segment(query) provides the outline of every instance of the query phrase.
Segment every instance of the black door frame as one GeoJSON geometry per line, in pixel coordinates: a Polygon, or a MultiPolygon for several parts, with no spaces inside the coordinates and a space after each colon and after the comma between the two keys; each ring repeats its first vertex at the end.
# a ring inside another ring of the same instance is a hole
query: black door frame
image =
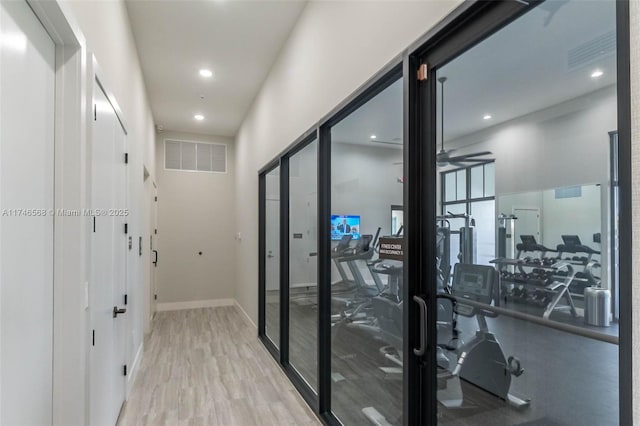
{"type": "MultiPolygon", "coordinates": [[[[266,298],[266,239],[265,235],[266,225],[266,176],[271,172],[280,166],[280,159],[277,158],[268,164],[259,172],[258,181],[258,207],[259,229],[258,256],[259,261],[258,276],[258,336],[267,349],[276,360],[280,360],[281,354],[280,347],[280,342],[273,342],[271,338],[266,335],[266,322],[265,318],[266,312],[265,304],[266,298]]],[[[282,340],[281,330],[279,330],[279,340],[282,340]]],[[[282,204],[280,203],[280,211],[282,204]]]]}
{"type": "MultiPolygon", "coordinates": [[[[406,286],[405,300],[412,301],[414,296],[420,296],[427,302],[426,353],[423,357],[414,356],[412,348],[417,347],[421,331],[413,327],[405,342],[405,374],[410,374],[405,380],[406,391],[412,396],[406,402],[405,413],[413,419],[412,424],[437,424],[436,342],[436,288],[432,283],[436,274],[434,262],[420,262],[421,259],[435,259],[434,227],[436,212],[436,103],[436,70],[537,6],[541,1],[509,1],[505,2],[475,2],[463,11],[442,31],[435,36],[427,36],[417,43],[405,60],[406,75],[417,77],[407,79],[405,134],[409,136],[406,163],[408,167],[408,225],[409,276],[407,280],[418,285],[406,286]],[[427,80],[419,81],[418,72],[421,65],[427,65],[427,80]]],[[[631,229],[631,149],[629,5],[627,1],[617,1],[617,78],[619,149],[620,229],[631,229]]],[[[632,285],[620,289],[619,368],[619,425],[632,424],[632,375],[623,373],[632,371],[631,299],[632,285]]],[[[631,232],[620,233],[620,282],[631,283],[632,247],[631,232]]],[[[409,301],[405,308],[406,326],[419,322],[418,305],[409,301]]]]}

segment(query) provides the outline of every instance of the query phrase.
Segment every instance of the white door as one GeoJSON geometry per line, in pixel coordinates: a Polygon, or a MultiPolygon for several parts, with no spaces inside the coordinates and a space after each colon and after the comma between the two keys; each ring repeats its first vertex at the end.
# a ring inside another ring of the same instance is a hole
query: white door
{"type": "Polygon", "coordinates": [[[150,236],[151,254],[152,254],[150,266],[151,270],[150,278],[151,280],[150,284],[151,289],[150,296],[151,301],[150,304],[151,307],[150,314],[152,318],[156,311],[157,307],[157,270],[159,258],[158,249],[158,232],[157,209],[157,188],[155,183],[153,183],[153,188],[151,204],[151,232],[150,236]]]}
{"type": "Polygon", "coordinates": [[[533,235],[538,243],[542,245],[542,236],[540,232],[540,210],[536,208],[517,207],[513,207],[513,214],[518,218],[515,222],[515,243],[516,245],[522,242],[520,238],[521,235],[533,235]]]}
{"type": "Polygon", "coordinates": [[[101,89],[96,85],[94,92],[95,113],[92,142],[92,208],[94,212],[94,223],[92,237],[92,279],[90,289],[90,305],[92,329],[90,359],[90,424],[114,426],[125,397],[125,317],[126,313],[115,315],[115,309],[127,309],[124,305],[126,266],[127,236],[125,232],[126,217],[121,213],[126,204],[126,171],[124,161],[124,149],[125,135],[113,109],[101,89]]]}
{"type": "Polygon", "coordinates": [[[52,423],[53,259],[54,158],[55,45],[25,1],[1,1],[0,6],[0,206],[2,214],[0,218],[0,425],[43,425],[52,423]]]}

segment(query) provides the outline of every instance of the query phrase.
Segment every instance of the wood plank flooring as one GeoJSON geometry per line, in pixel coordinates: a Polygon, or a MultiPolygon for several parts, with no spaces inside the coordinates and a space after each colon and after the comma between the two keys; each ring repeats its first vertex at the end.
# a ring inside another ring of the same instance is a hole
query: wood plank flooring
{"type": "Polygon", "coordinates": [[[167,425],[190,426],[221,425],[225,426],[278,425],[321,425],[319,421],[293,387],[280,368],[257,338],[255,330],[235,306],[157,313],[152,332],[145,342],[145,351],[134,387],[119,419],[118,426],[167,425]]]}

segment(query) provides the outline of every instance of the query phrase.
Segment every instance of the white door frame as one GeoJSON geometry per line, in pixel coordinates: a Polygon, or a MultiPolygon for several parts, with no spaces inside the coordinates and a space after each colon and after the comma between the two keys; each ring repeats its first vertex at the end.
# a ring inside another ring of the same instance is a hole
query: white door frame
{"type": "MultiPolygon", "coordinates": [[[[537,232],[536,239],[539,244],[543,244],[542,240],[543,238],[542,227],[541,208],[538,206],[512,206],[512,212],[517,218],[517,211],[527,210],[528,211],[533,211],[537,212],[537,232]]],[[[516,245],[521,241],[515,241],[515,234],[513,237],[516,245]]],[[[516,232],[517,230],[517,221],[516,223],[516,232]]]]}
{"type": "MultiPolygon", "coordinates": [[[[87,392],[86,367],[87,355],[86,338],[87,324],[87,296],[88,258],[86,253],[88,222],[81,217],[65,217],[54,215],[53,347],[53,425],[86,424],[87,416],[86,404],[87,392]]],[[[87,207],[86,135],[87,113],[85,108],[87,90],[86,41],[77,24],[70,16],[67,5],[59,1],[46,1],[26,0],[54,42],[56,51],[54,161],[54,209],[80,210],[87,207]]]]}

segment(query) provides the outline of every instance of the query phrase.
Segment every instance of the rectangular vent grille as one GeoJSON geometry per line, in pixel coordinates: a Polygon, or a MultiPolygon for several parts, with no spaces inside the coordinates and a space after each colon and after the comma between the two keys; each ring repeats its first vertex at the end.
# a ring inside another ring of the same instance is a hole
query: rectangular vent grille
{"type": "Polygon", "coordinates": [[[223,144],[206,143],[175,140],[167,140],[165,142],[165,169],[170,170],[177,170],[197,172],[227,173],[227,146],[223,144]]]}
{"type": "Polygon", "coordinates": [[[597,37],[574,48],[569,50],[568,55],[568,69],[571,70],[590,64],[605,57],[615,54],[616,50],[616,35],[615,31],[611,31],[597,37]]]}

